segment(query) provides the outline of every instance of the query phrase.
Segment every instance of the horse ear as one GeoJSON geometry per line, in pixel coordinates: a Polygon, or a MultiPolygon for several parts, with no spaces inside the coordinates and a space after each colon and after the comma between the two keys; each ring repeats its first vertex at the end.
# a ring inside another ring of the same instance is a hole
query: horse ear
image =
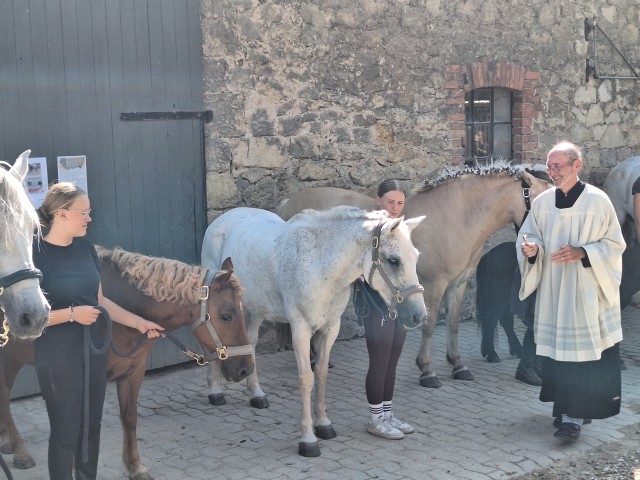
{"type": "Polygon", "coordinates": [[[218,274],[215,278],[212,284],[215,290],[220,290],[220,289],[228,284],[230,279],[233,274],[233,270],[229,270],[227,271],[223,271],[218,274]]]}
{"type": "Polygon", "coordinates": [[[405,220],[405,223],[409,229],[410,232],[418,226],[426,217],[427,216],[420,216],[418,217],[417,217],[405,220]]]}
{"type": "Polygon", "coordinates": [[[535,181],[536,177],[535,177],[531,174],[529,169],[524,169],[526,170],[522,171],[522,176],[525,180],[529,186],[532,186],[535,181]]]}
{"type": "Polygon", "coordinates": [[[227,257],[223,262],[221,268],[221,270],[226,270],[233,271],[233,264],[231,258],[232,257],[227,257]]]}
{"type": "Polygon", "coordinates": [[[390,231],[392,232],[401,224],[404,219],[405,218],[401,216],[401,217],[394,219],[393,222],[389,228],[390,231]]]}
{"type": "Polygon", "coordinates": [[[21,154],[17,159],[10,171],[14,177],[18,179],[21,182],[26,175],[28,171],[28,160],[31,150],[27,150],[21,154]]]}

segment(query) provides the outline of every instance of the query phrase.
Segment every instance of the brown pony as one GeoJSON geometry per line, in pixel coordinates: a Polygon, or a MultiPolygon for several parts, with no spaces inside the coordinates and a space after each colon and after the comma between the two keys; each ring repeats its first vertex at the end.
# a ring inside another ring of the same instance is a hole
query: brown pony
{"type": "MultiPolygon", "coordinates": [[[[104,295],[129,310],[164,327],[166,333],[191,324],[195,337],[206,355],[199,358],[199,363],[220,358],[222,372],[229,381],[239,382],[254,370],[253,351],[249,346],[241,298],[243,290],[233,272],[233,266],[230,259],[225,260],[220,271],[205,286],[202,281],[209,278],[206,269],[163,258],[155,258],[127,252],[120,249],[110,250],[98,247],[101,269],[101,279],[104,295]],[[217,336],[224,345],[217,344],[211,336],[217,336]]],[[[129,358],[117,356],[111,348],[108,355],[108,379],[116,381],[123,435],[123,460],[130,479],[147,480],[153,479],[140,459],[137,446],[137,400],[144,374],[146,360],[154,344],[155,340],[146,342],[129,358]]],[[[36,465],[16,429],[10,412],[9,393],[19,370],[23,365],[34,363],[33,343],[12,339],[0,351],[0,418],[5,428],[1,431],[2,453],[14,453],[14,465],[18,468],[29,468],[36,465]]],[[[119,352],[130,352],[140,338],[138,331],[113,322],[113,343],[119,352]]]]}
{"type": "MultiPolygon", "coordinates": [[[[448,329],[447,360],[452,366],[454,379],[473,380],[473,375],[464,364],[459,353],[458,338],[459,311],[467,283],[478,265],[485,243],[494,232],[510,223],[520,225],[528,208],[527,203],[549,187],[544,173],[525,170],[523,166],[500,161],[492,165],[475,168],[468,167],[448,169],[406,200],[403,215],[408,218],[426,215],[426,220],[411,232],[412,242],[421,254],[418,260],[417,271],[424,290],[424,300],[430,313],[428,324],[422,328],[422,341],[416,362],[421,371],[420,385],[437,389],[441,383],[432,367],[429,349],[440,307],[444,307],[448,329]]],[[[328,209],[340,204],[363,205],[363,195],[340,189],[320,187],[301,191],[280,204],[278,213],[287,218],[304,209],[328,209]]]]}

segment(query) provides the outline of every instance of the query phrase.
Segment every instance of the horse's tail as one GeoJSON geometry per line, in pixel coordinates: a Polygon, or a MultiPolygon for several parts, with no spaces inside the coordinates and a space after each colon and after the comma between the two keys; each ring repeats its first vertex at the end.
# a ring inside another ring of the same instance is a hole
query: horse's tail
{"type": "Polygon", "coordinates": [[[293,343],[291,327],[290,323],[275,322],[276,340],[277,345],[279,350],[293,350],[293,343]]]}

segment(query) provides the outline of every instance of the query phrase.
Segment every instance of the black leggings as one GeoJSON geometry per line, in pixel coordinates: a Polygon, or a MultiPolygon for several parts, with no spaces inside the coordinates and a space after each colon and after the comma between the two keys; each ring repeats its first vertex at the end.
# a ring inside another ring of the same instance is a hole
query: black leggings
{"type": "MultiPolygon", "coordinates": [[[[90,354],[88,449],[89,459],[87,463],[82,463],[83,401],[84,371],[83,329],[88,328],[75,323],[70,323],[47,328],[43,335],[36,340],[36,370],[43,397],[46,403],[51,432],[49,440],[48,461],[50,480],[71,480],[74,464],[77,479],[96,479],[100,439],[100,431],[106,387],[107,367],[107,355],[90,354]]],[[[96,345],[103,344],[97,340],[96,345]]]]}
{"type": "MultiPolygon", "coordinates": [[[[383,316],[382,312],[370,305],[369,313],[363,319],[366,343],[369,356],[369,366],[366,378],[366,392],[368,404],[374,405],[393,400],[397,364],[406,338],[406,331],[397,321],[388,319],[382,320],[383,316]]],[[[378,294],[366,284],[369,293],[380,306],[384,304],[378,294]]]]}

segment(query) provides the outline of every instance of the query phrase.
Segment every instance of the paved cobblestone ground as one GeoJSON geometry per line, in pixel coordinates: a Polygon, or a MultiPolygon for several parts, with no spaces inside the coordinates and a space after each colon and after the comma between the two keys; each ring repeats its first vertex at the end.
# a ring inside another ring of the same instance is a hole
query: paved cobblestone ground
{"type": "MultiPolygon", "coordinates": [[[[622,350],[628,369],[623,372],[623,403],[621,415],[605,420],[597,420],[583,429],[579,442],[564,445],[553,438],[551,405],[537,401],[538,389],[513,379],[518,359],[509,356],[507,340],[501,331],[498,350],[503,363],[490,364],[480,356],[480,336],[473,322],[460,326],[460,344],[463,357],[475,376],[475,382],[454,381],[445,359],[446,327],[437,326],[431,354],[444,387],[430,390],[418,385],[418,370],[414,363],[421,333],[410,332],[399,366],[394,404],[397,415],[415,425],[417,432],[400,441],[383,440],[366,433],[367,411],[363,388],[368,356],[363,338],[335,344],[328,384],[328,413],[339,436],[335,439],[320,442],[322,457],[307,459],[297,455],[300,407],[295,360],[292,351],[258,355],[258,371],[271,405],[267,410],[251,409],[242,385],[230,385],[226,407],[212,407],[207,403],[206,370],[195,367],[179,367],[146,377],[139,400],[139,448],[143,460],[156,480],[199,479],[336,479],[459,479],[484,480],[514,477],[622,439],[622,428],[640,421],[640,310],[630,307],[624,311],[625,338],[622,350]]],[[[46,445],[49,429],[43,400],[39,396],[11,402],[16,421],[38,465],[33,470],[12,470],[16,480],[46,478],[46,445]]],[[[121,458],[121,433],[114,383],[108,385],[103,424],[100,479],[125,479],[121,458]]]]}

